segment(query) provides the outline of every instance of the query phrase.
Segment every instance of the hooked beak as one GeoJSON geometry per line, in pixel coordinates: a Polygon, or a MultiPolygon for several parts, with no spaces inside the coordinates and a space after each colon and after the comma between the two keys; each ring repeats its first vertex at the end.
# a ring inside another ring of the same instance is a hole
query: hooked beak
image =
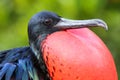
{"type": "Polygon", "coordinates": [[[101,19],[97,19],[83,20],[73,20],[62,18],[61,19],[54,27],[62,29],[74,29],[78,28],[91,27],[101,27],[107,30],[108,30],[107,24],[102,20],[101,19]]]}

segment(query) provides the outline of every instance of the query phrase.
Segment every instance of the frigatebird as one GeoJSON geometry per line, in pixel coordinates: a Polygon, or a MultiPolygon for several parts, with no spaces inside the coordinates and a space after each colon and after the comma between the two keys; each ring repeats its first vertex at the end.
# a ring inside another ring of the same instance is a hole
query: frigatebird
{"type": "MultiPolygon", "coordinates": [[[[0,52],[0,80],[60,80],[58,79],[53,78],[55,74],[52,72],[51,71],[50,67],[49,69],[49,64],[48,63],[50,59],[46,56],[47,54],[44,55],[46,46],[46,41],[44,40],[48,40],[47,37],[48,37],[56,32],[69,30],[74,29],[90,27],[102,27],[106,29],[107,29],[107,25],[106,24],[103,20],[99,19],[81,20],[72,20],[63,18],[56,14],[52,12],[46,11],[41,11],[43,12],[39,12],[33,16],[30,20],[28,24],[28,34],[29,42],[30,46],[26,47],[24,47],[16,48],[0,52]]],[[[62,80],[68,80],[66,77],[66,79],[62,76],[56,75],[63,78],[59,79],[62,80]]],[[[53,66],[52,68],[55,72],[56,67],[57,66],[53,66]]],[[[54,43],[56,48],[57,48],[58,45],[54,43]]],[[[61,51],[62,47],[59,47],[61,51]]],[[[60,72],[63,70],[59,70],[60,72]]],[[[59,36],[60,35],[56,36],[59,37],[59,36]]],[[[54,41],[54,42],[58,43],[55,41],[54,41]]],[[[69,47],[69,42],[68,45],[69,47]]],[[[80,79],[75,79],[78,80],[80,79]]],[[[62,63],[61,65],[63,65],[62,63]]],[[[64,51],[63,52],[64,54],[64,51]]]]}

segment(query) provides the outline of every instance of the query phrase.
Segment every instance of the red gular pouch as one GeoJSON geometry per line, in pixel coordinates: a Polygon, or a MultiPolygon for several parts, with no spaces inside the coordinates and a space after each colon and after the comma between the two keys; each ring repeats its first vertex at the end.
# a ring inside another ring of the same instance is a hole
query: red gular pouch
{"type": "Polygon", "coordinates": [[[42,47],[44,48],[43,51],[43,58],[47,67],[49,74],[52,80],[118,80],[117,76],[117,72],[115,66],[113,58],[110,52],[106,46],[103,42],[97,35],[87,28],[82,28],[78,29],[67,29],[69,30],[55,32],[51,34],[45,39],[43,44],[42,47]]]}

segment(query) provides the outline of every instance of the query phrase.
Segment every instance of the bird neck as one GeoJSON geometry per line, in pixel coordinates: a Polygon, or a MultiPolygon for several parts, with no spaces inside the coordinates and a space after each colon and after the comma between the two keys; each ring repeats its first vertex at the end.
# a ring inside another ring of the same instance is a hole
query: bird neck
{"type": "Polygon", "coordinates": [[[40,35],[35,39],[37,40],[31,41],[30,42],[30,46],[32,50],[39,61],[42,57],[42,55],[41,48],[42,50],[41,46],[42,42],[47,36],[47,34],[42,34],[44,35],[40,35]]]}
{"type": "Polygon", "coordinates": [[[42,41],[47,37],[47,33],[46,35],[42,35],[38,37],[35,41],[31,42],[30,41],[30,46],[33,52],[37,59],[41,70],[45,73],[47,77],[49,77],[48,73],[47,68],[43,59],[42,53],[41,48],[42,50],[41,45],[42,41]]]}

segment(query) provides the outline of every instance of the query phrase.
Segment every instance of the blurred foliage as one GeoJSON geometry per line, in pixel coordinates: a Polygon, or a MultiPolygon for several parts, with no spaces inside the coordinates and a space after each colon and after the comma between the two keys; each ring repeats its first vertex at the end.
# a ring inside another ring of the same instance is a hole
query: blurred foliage
{"type": "Polygon", "coordinates": [[[25,46],[29,45],[27,35],[27,28],[28,22],[31,17],[31,16],[40,11],[45,10],[51,11],[55,12],[64,17],[74,19],[85,19],[94,18],[98,18],[102,19],[108,23],[109,29],[110,30],[106,31],[100,28],[92,28],[92,30],[98,34],[108,47],[111,51],[116,63],[118,73],[120,78],[120,52],[119,54],[120,50],[120,0],[79,0],[0,0],[0,50],[12,48],[16,47],[25,46]]]}

